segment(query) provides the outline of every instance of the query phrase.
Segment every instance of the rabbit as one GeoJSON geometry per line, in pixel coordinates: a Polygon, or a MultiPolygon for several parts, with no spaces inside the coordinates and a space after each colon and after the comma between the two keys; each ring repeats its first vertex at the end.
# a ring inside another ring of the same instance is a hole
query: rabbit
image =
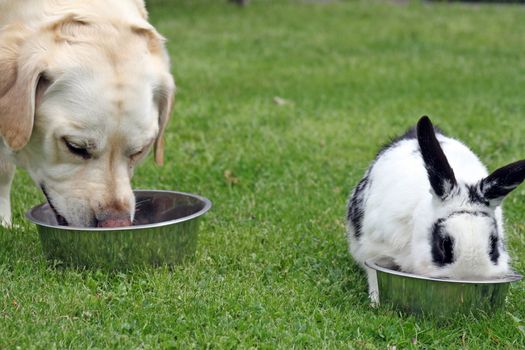
{"type": "Polygon", "coordinates": [[[505,196],[519,185],[525,179],[525,159],[515,162],[498,169],[489,175],[486,168],[474,153],[465,145],[459,141],[446,136],[434,126],[428,116],[422,116],[416,126],[380,150],[375,159],[351,194],[348,204],[347,221],[347,236],[351,255],[367,272],[370,299],[374,305],[379,301],[375,271],[364,265],[365,260],[373,258],[386,258],[402,271],[429,277],[472,280],[497,278],[511,273],[510,259],[505,246],[502,209],[500,205],[505,196]]]}

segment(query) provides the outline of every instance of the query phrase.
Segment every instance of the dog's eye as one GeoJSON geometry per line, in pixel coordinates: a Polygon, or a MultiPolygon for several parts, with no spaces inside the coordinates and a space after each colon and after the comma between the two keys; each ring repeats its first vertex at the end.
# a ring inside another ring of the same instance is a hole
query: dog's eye
{"type": "Polygon", "coordinates": [[[142,155],[145,151],[146,147],[130,155],[130,158],[133,162],[134,161],[141,157],[142,155]]]}
{"type": "Polygon", "coordinates": [[[73,154],[81,157],[84,159],[89,159],[93,156],[89,153],[88,149],[77,144],[71,142],[66,139],[63,139],[65,144],[69,151],[73,154]]]}

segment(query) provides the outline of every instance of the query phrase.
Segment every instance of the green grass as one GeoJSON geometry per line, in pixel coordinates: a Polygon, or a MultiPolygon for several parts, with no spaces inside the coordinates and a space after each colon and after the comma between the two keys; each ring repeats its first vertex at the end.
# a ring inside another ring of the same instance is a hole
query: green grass
{"type": "MultiPolygon", "coordinates": [[[[167,38],[178,89],[173,117],[166,134],[166,165],[157,168],[150,159],[137,170],[133,185],[138,188],[174,189],[201,194],[211,199],[215,205],[202,224],[195,260],[175,268],[145,268],[119,273],[54,267],[44,259],[36,230],[24,218],[24,211],[44,199],[22,170],[18,172],[13,191],[14,219],[20,228],[0,232],[0,348],[147,348],[261,348],[440,349],[464,347],[470,349],[525,349],[525,300],[524,281],[512,286],[505,311],[493,317],[462,317],[443,324],[368,306],[365,276],[348,255],[344,224],[346,198],[381,144],[427,114],[448,133],[467,142],[492,169],[525,156],[525,59],[525,7],[512,5],[506,6],[383,1],[254,1],[243,9],[221,1],[150,1],[151,20],[167,38]],[[290,102],[284,105],[274,104],[276,95],[290,102]]],[[[517,271],[525,274],[525,186],[521,186],[505,202],[508,245],[517,271]]]]}

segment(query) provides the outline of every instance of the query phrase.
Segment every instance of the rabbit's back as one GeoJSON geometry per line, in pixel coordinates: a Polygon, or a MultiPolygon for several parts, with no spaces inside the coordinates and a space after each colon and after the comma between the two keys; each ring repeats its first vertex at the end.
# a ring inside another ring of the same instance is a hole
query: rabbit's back
{"type": "MultiPolygon", "coordinates": [[[[406,256],[413,236],[415,219],[422,217],[431,217],[432,213],[431,203],[432,199],[430,192],[431,188],[414,130],[411,130],[382,149],[367,171],[365,176],[354,190],[349,202],[348,215],[348,235],[350,246],[350,251],[356,260],[362,263],[366,259],[377,256],[406,256]]],[[[467,183],[475,183],[482,178],[487,175],[487,170],[474,153],[462,143],[438,133],[437,137],[458,178],[467,183]]]]}

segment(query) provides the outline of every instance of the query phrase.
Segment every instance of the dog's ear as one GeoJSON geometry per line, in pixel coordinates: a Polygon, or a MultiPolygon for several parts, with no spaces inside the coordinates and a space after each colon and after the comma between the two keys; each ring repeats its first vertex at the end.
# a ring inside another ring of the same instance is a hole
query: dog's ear
{"type": "Polygon", "coordinates": [[[164,47],[165,39],[152,26],[147,23],[142,23],[131,26],[132,32],[144,38],[147,44],[147,48],[152,55],[158,59],[158,66],[160,70],[160,78],[158,83],[154,90],[154,101],[157,105],[159,116],[158,120],[159,126],[159,132],[154,144],[154,151],[155,161],[158,165],[162,165],[164,160],[164,150],[163,133],[170,117],[174,100],[175,88],[175,83],[173,78],[169,71],[169,57],[167,52],[164,47]]]}
{"type": "Polygon", "coordinates": [[[154,144],[154,150],[155,162],[159,165],[163,165],[164,157],[164,147],[163,134],[171,114],[174,98],[175,85],[172,77],[168,74],[166,78],[166,82],[156,89],[154,99],[157,104],[159,116],[158,120],[159,126],[159,132],[154,144]]]}
{"type": "Polygon", "coordinates": [[[28,31],[25,27],[18,26],[16,27],[3,28],[0,34],[0,136],[3,137],[5,144],[11,149],[15,151],[19,150],[27,144],[30,138],[33,126],[35,110],[35,100],[37,97],[37,86],[44,69],[43,64],[37,60],[29,62],[24,60],[21,56],[21,49],[27,37],[28,31]]]}

